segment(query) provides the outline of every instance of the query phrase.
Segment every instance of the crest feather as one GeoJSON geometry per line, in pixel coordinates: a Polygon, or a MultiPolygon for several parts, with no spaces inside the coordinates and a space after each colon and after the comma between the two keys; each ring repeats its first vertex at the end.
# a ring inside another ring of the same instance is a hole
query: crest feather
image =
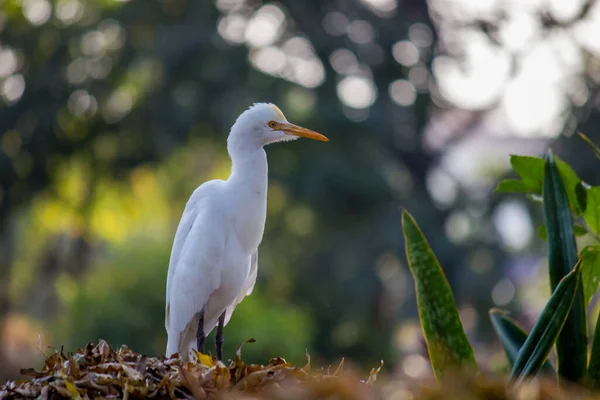
{"type": "Polygon", "coordinates": [[[255,103],[251,106],[250,106],[248,110],[250,110],[256,108],[261,108],[266,106],[270,107],[273,111],[275,111],[278,116],[281,120],[287,120],[283,113],[282,112],[275,104],[271,103],[255,103]]]}

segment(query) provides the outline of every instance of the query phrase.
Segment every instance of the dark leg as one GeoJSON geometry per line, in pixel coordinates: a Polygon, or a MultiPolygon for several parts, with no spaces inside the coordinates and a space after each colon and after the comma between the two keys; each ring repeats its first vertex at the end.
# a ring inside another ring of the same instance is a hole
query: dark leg
{"type": "Polygon", "coordinates": [[[217,360],[222,361],[223,345],[224,341],[223,334],[223,330],[225,318],[225,311],[224,311],[219,318],[218,323],[216,335],[216,346],[217,360]]]}
{"type": "Polygon", "coordinates": [[[201,353],[205,354],[205,343],[206,337],[204,329],[204,325],[205,307],[203,307],[199,315],[199,322],[197,334],[197,350],[201,353]]]}

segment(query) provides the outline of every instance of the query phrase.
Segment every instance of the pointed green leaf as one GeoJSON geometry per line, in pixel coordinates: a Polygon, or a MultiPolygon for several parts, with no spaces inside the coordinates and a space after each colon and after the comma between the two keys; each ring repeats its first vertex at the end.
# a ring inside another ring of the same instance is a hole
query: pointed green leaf
{"type": "Polygon", "coordinates": [[[557,157],[553,157],[567,195],[569,207],[575,214],[580,215],[582,214],[585,208],[585,204],[587,200],[585,196],[585,190],[580,179],[568,164],[561,160],[557,157]]]}
{"type": "MultiPolygon", "coordinates": [[[[542,190],[544,175],[544,160],[538,157],[515,155],[511,155],[510,161],[513,169],[522,179],[522,185],[518,185],[514,182],[510,181],[501,182],[496,191],[524,192],[530,192],[534,194],[541,194],[542,190]],[[504,185],[504,182],[510,182],[504,185]]],[[[585,200],[585,191],[579,178],[569,165],[555,156],[555,164],[558,169],[564,185],[571,210],[578,215],[582,214],[585,208],[584,204],[585,200]]]]}
{"type": "Polygon", "coordinates": [[[579,265],[566,276],[561,281],[547,303],[538,320],[517,355],[513,368],[511,372],[510,381],[517,385],[536,374],[541,368],[545,362],[559,336],[571,309],[579,284],[580,270],[579,265]]]}
{"type": "Polygon", "coordinates": [[[468,341],[459,318],[459,314],[450,287],[440,266],[426,239],[409,212],[403,211],[402,216],[402,226],[405,239],[406,254],[410,269],[415,281],[419,315],[433,370],[438,380],[443,376],[444,372],[458,368],[477,369],[473,351],[468,341]]]}
{"type": "Polygon", "coordinates": [[[596,156],[596,157],[600,159],[600,150],[587,136],[580,132],[578,132],[579,136],[589,145],[596,156]]]}
{"type": "MultiPolygon", "coordinates": [[[[524,329],[522,328],[502,310],[494,308],[489,311],[492,324],[503,345],[506,354],[512,368],[514,364],[520,349],[526,341],[528,335],[524,329]]],[[[542,372],[549,374],[556,374],[555,370],[547,360],[542,367],[542,372]]]]}
{"type": "Polygon", "coordinates": [[[581,271],[581,279],[584,292],[585,302],[586,307],[588,307],[594,295],[597,291],[600,283],[600,247],[596,246],[587,246],[580,252],[580,259],[582,264],[581,271]]]}
{"type": "MultiPolygon", "coordinates": [[[[551,152],[546,157],[543,187],[543,205],[548,239],[549,269],[551,288],[554,292],[559,283],[573,268],[577,262],[577,251],[568,201],[564,186],[551,152]]],[[[587,326],[583,290],[580,286],[576,292],[572,310],[558,339],[557,346],[558,372],[560,376],[571,381],[579,381],[584,377],[587,365],[587,326]]]]}
{"type": "Polygon", "coordinates": [[[530,191],[529,187],[521,180],[511,179],[501,181],[498,185],[496,189],[497,192],[509,192],[526,193],[530,191]]]}
{"type": "Polygon", "coordinates": [[[539,194],[542,192],[542,186],[544,171],[544,160],[538,157],[515,155],[511,155],[510,162],[513,169],[521,178],[523,182],[529,190],[534,193],[539,194]]]}
{"type": "Polygon", "coordinates": [[[587,206],[583,215],[584,218],[587,224],[590,228],[596,235],[600,234],[600,186],[593,186],[587,190],[587,206]]]}

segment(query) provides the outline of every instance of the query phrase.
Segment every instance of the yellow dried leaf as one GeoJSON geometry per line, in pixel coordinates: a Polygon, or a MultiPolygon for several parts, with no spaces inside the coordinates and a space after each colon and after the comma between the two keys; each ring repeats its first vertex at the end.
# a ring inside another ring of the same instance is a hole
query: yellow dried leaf
{"type": "Polygon", "coordinates": [[[70,382],[69,380],[65,380],[64,382],[66,388],[70,395],[70,398],[80,400],[81,398],[80,394],[74,383],[70,382]]]}
{"type": "Polygon", "coordinates": [[[216,365],[212,357],[196,350],[194,350],[197,357],[199,363],[209,368],[210,368],[216,365]]]}

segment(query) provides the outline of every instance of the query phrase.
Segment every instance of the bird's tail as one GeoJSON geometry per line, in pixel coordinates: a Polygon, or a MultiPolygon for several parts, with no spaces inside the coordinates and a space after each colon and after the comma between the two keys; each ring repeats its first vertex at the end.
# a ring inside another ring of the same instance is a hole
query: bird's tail
{"type": "MultiPolygon", "coordinates": [[[[168,338],[166,352],[166,357],[168,358],[172,356],[174,354],[179,352],[179,335],[171,332],[168,332],[168,338]]],[[[180,354],[180,356],[184,356],[182,355],[180,354]]]]}
{"type": "Polygon", "coordinates": [[[169,357],[178,352],[181,360],[188,361],[190,356],[196,348],[196,330],[191,328],[191,324],[188,325],[183,332],[172,331],[168,331],[168,339],[167,343],[166,356],[169,357]]]}

